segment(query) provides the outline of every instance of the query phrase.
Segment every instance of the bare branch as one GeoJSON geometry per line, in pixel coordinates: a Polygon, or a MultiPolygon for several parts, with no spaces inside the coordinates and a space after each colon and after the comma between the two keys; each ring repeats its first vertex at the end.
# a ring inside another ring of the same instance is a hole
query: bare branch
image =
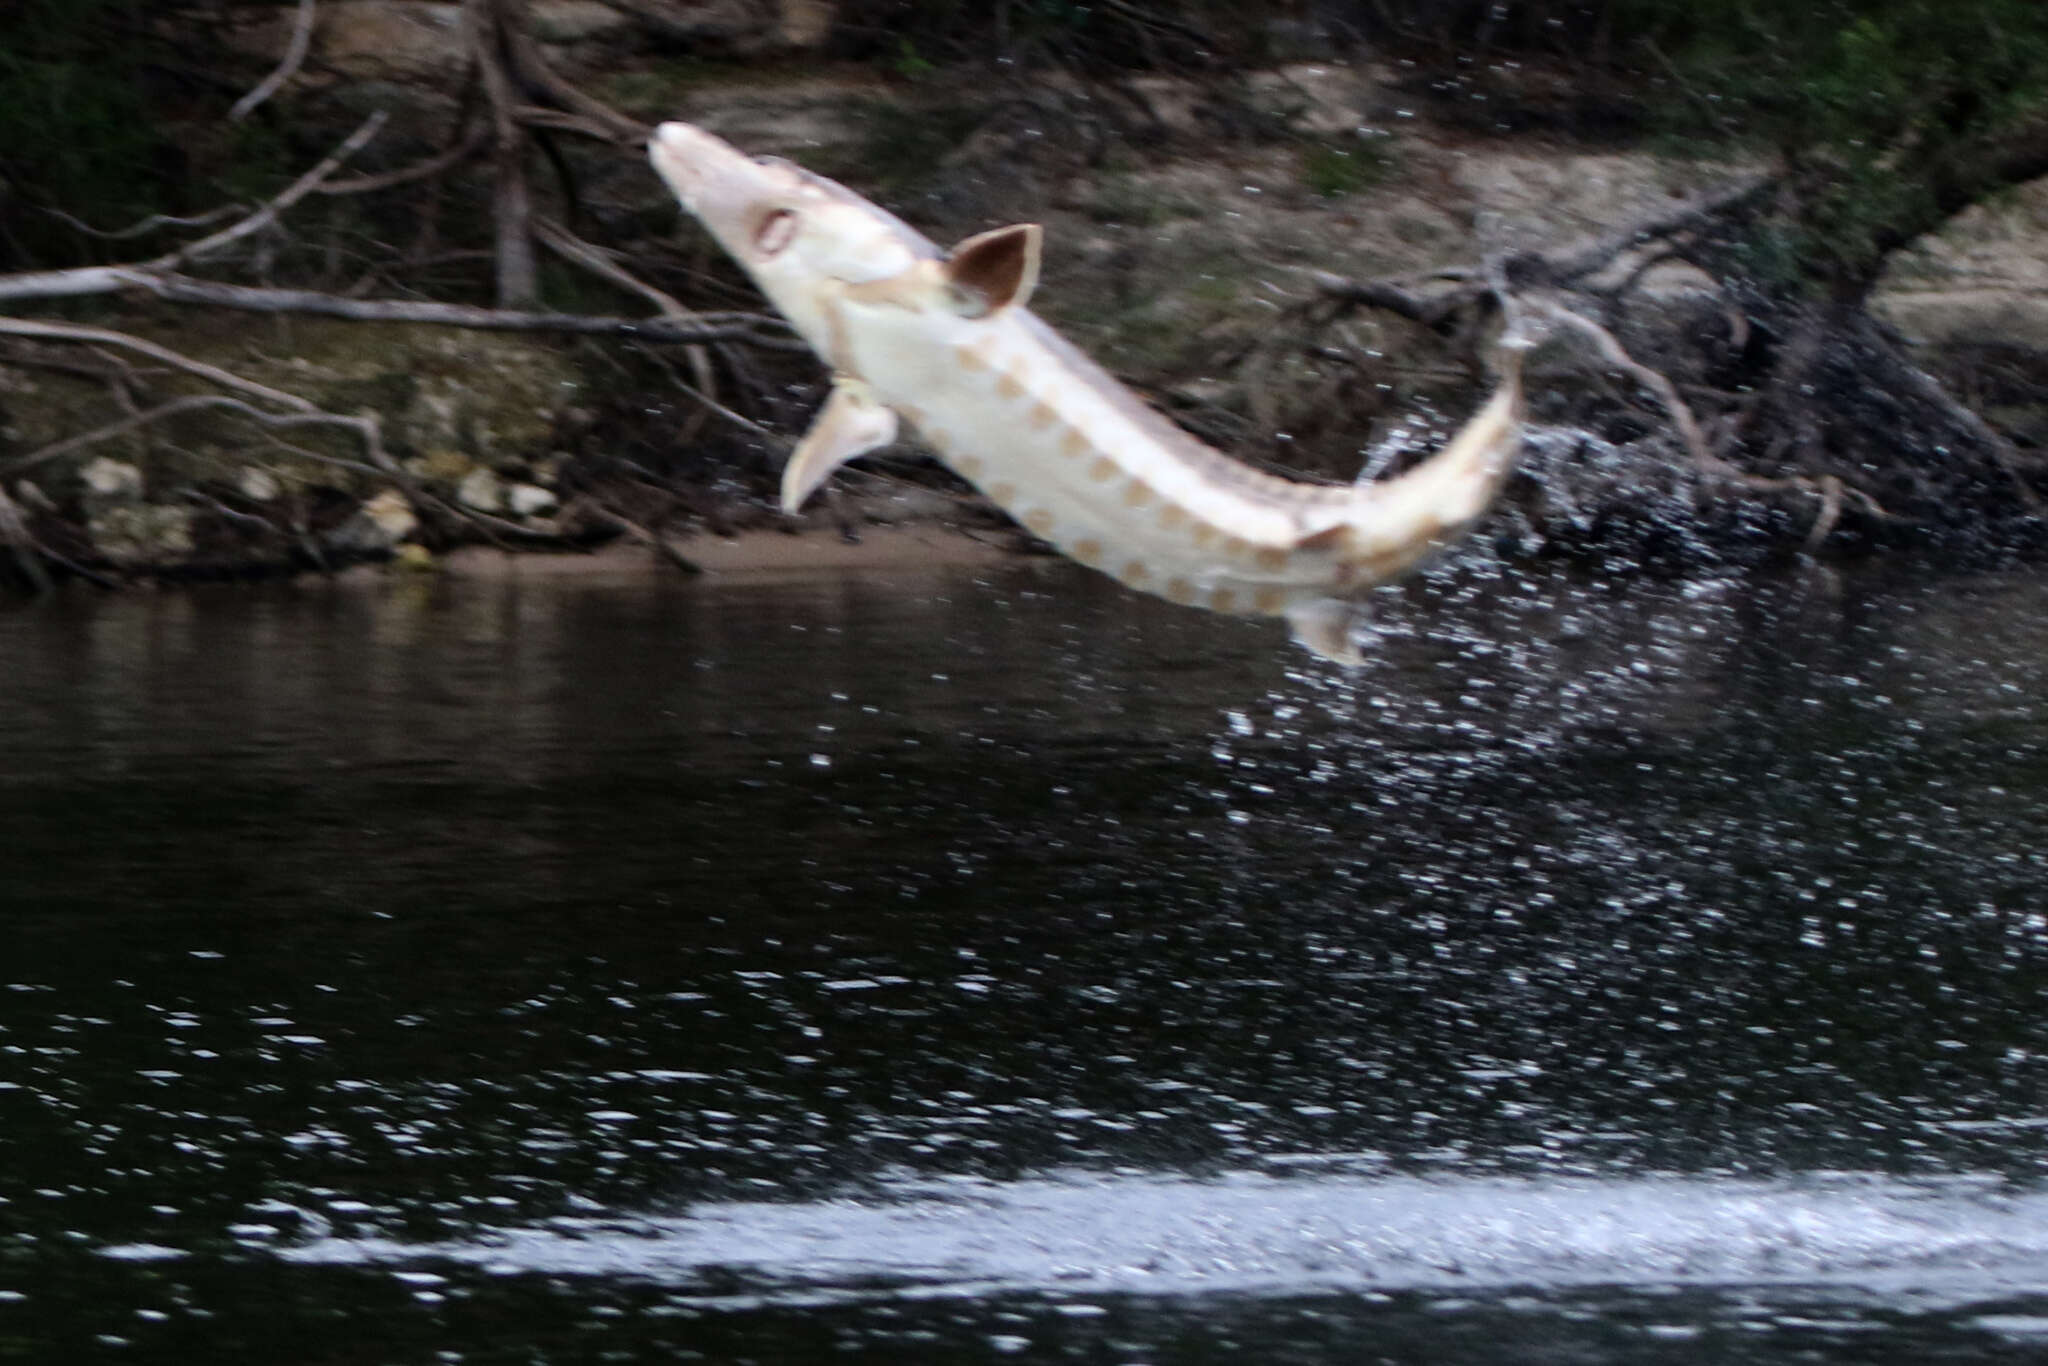
{"type": "Polygon", "coordinates": [[[218,233],[181,247],[149,263],[152,267],[171,270],[212,254],[238,240],[275,223],[283,212],[315,188],[376,134],[389,116],[384,110],[372,112],[332,153],[252,214],[218,233]]]}
{"type": "Polygon", "coordinates": [[[646,299],[665,315],[683,317],[690,311],[672,296],[640,280],[608,257],[602,250],[571,233],[563,226],[546,217],[535,217],[533,226],[540,241],[563,258],[621,289],[646,299]]]}
{"type": "MultiPolygon", "coordinates": [[[[360,321],[387,321],[451,326],[474,330],[547,332],[623,336],[661,343],[737,342],[766,349],[799,352],[806,350],[781,320],[757,313],[723,312],[635,319],[609,316],[498,309],[418,300],[365,300],[316,291],[243,286],[166,272],[146,265],[97,267],[0,277],[0,300],[101,294],[136,289],[170,301],[224,306],[246,311],[328,316],[360,321]]],[[[68,331],[38,332],[28,320],[0,319],[0,333],[80,340],[68,331]]]]}
{"type": "MultiPolygon", "coordinates": [[[[601,249],[579,238],[551,220],[541,218],[535,220],[535,228],[542,242],[566,259],[616,286],[638,294],[652,302],[666,318],[681,320],[691,317],[691,312],[672,296],[640,280],[615,262],[601,249]]],[[[706,349],[701,344],[688,347],[690,366],[706,403],[715,405],[717,391],[716,374],[706,349]]]]}
{"type": "Polygon", "coordinates": [[[504,27],[499,0],[465,0],[463,13],[471,48],[488,100],[494,128],[493,155],[495,169],[493,211],[497,304],[502,308],[529,307],[538,297],[538,272],[531,227],[531,201],[525,173],[523,144],[515,127],[513,95],[503,56],[504,27]]]}
{"type": "Polygon", "coordinates": [[[257,86],[233,105],[228,114],[229,122],[240,122],[270,97],[298,72],[309,50],[317,11],[317,0],[300,0],[293,30],[281,63],[257,86]]]}
{"type": "Polygon", "coordinates": [[[486,125],[478,124],[447,150],[412,166],[388,172],[329,181],[314,187],[313,193],[328,195],[350,195],[374,192],[433,177],[446,171],[483,148],[490,141],[491,131],[486,125]]]}
{"type": "Polygon", "coordinates": [[[668,371],[671,381],[684,393],[730,423],[763,439],[779,451],[786,453],[792,444],[789,439],[717,401],[713,395],[692,385],[680,376],[657,355],[655,359],[668,371]]]}
{"type": "Polygon", "coordinates": [[[1548,283],[1567,286],[1602,270],[1628,249],[1701,225],[1776,189],[1779,178],[1766,175],[1728,186],[1659,214],[1646,217],[1600,237],[1578,251],[1545,255],[1531,253],[1518,256],[1510,262],[1511,277],[1525,264],[1534,264],[1548,283]]]}
{"type": "Polygon", "coordinates": [[[228,371],[194,359],[152,342],[120,332],[94,327],[0,316],[0,333],[50,340],[96,343],[132,350],[219,385],[294,411],[309,412],[318,410],[306,399],[247,380],[228,371]]]}
{"type": "MultiPolygon", "coordinates": [[[[555,72],[539,50],[523,22],[509,22],[510,15],[501,20],[501,30],[506,52],[518,77],[529,89],[545,96],[563,108],[578,114],[611,131],[611,141],[622,143],[645,142],[650,132],[647,126],[623,114],[584,92],[555,72]]],[[[502,16],[506,0],[497,0],[502,16]]]]}
{"type": "Polygon", "coordinates": [[[1559,304],[1547,303],[1540,310],[1543,319],[1570,327],[1590,339],[1604,359],[1615,368],[1627,373],[1657,397],[1691,457],[1700,469],[1718,474],[1733,474],[1735,470],[1712,452],[1705,439],[1697,419],[1667,375],[1635,360],[1608,329],[1576,312],[1559,304]]]}
{"type": "Polygon", "coordinates": [[[185,412],[231,406],[253,411],[239,401],[219,395],[197,395],[179,398],[91,430],[49,444],[11,462],[0,472],[0,476],[11,478],[86,447],[117,438],[148,424],[170,418],[185,412]]]}
{"type": "Polygon", "coordinates": [[[48,593],[54,586],[41,561],[46,560],[104,589],[112,589],[117,586],[114,581],[57,553],[34,536],[20,505],[0,489],[0,541],[13,549],[18,563],[38,593],[48,593]]]}
{"type": "Polygon", "coordinates": [[[624,336],[666,343],[733,341],[776,350],[803,352],[804,344],[790,336],[781,320],[750,313],[722,313],[640,319],[490,308],[426,301],[353,299],[322,292],[241,286],[172,275],[156,276],[137,271],[129,282],[171,301],[215,304],[261,312],[310,314],[362,321],[393,321],[443,325],[490,331],[525,331],[624,336]]]}
{"type": "Polygon", "coordinates": [[[547,108],[543,106],[521,104],[512,109],[513,119],[522,126],[553,129],[574,133],[616,146],[621,140],[618,134],[601,122],[575,113],[547,108]]]}
{"type": "Polygon", "coordinates": [[[41,299],[93,295],[118,292],[135,284],[139,268],[132,266],[105,266],[0,275],[0,302],[17,299],[41,299]]]}
{"type": "Polygon", "coordinates": [[[38,594],[46,594],[52,591],[53,584],[41,560],[43,549],[29,530],[26,517],[4,489],[0,489],[0,544],[5,544],[12,550],[17,563],[38,594]]]}
{"type": "Polygon", "coordinates": [[[1326,272],[1316,272],[1312,278],[1322,296],[1334,301],[1380,309],[1421,324],[1434,330],[1443,326],[1461,307],[1488,292],[1488,286],[1466,282],[1455,289],[1434,295],[1421,294],[1395,281],[1384,279],[1357,281],[1326,272]]]}
{"type": "Polygon", "coordinates": [[[650,549],[678,570],[688,575],[699,575],[704,572],[703,567],[683,554],[663,536],[606,505],[590,503],[586,504],[595,515],[650,549]]]}
{"type": "Polygon", "coordinates": [[[2044,513],[2043,500],[2027,482],[2021,471],[2024,458],[2007,437],[1992,426],[1971,406],[1956,399],[1933,375],[1903,360],[1899,368],[1906,382],[1924,401],[1947,412],[1973,437],[1984,446],[2012,483],[2021,501],[2034,517],[2044,513]]]}

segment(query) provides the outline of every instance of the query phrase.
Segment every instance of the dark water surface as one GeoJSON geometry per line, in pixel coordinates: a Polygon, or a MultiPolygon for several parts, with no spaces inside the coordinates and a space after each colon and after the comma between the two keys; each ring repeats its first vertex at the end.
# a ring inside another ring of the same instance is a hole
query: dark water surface
{"type": "Polygon", "coordinates": [[[683,580],[545,571],[88,598],[0,610],[0,1361],[304,1362],[2042,1362],[2048,1342],[2048,577],[1741,579],[1680,585],[1449,571],[1389,595],[1373,664],[1349,681],[1282,647],[1277,629],[1165,608],[1048,565],[683,580]]]}

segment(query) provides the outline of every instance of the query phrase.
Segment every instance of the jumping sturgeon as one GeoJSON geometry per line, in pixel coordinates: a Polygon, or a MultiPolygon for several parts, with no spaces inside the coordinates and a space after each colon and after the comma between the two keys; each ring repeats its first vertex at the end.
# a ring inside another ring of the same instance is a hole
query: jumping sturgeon
{"type": "Polygon", "coordinates": [[[701,128],[671,121],[657,128],[649,149],[657,173],[834,371],[830,396],[784,468],[782,506],[793,512],[842,464],[896,440],[899,414],[913,422],[947,464],[1037,535],[1082,564],[1107,571],[1129,587],[1220,612],[1284,617],[1301,645],[1342,664],[1361,662],[1354,634],[1361,595],[1459,535],[1488,509],[1520,446],[1522,340],[1512,332],[1499,344],[1499,386],[1444,450],[1396,478],[1350,486],[1302,484],[1254,470],[1203,444],[1147,405],[1025,308],[1039,274],[1042,228],[1014,225],[969,237],[947,254],[899,219],[844,187],[778,158],[752,158],[701,128]]]}

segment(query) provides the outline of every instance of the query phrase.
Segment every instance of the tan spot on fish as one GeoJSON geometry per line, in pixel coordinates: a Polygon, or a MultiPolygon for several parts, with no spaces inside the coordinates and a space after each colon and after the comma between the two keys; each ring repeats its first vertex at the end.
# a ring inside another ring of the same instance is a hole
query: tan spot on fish
{"type": "Polygon", "coordinates": [[[1259,569],[1270,572],[1276,572],[1285,568],[1288,562],[1288,556],[1285,550],[1273,547],[1261,547],[1254,553],[1254,562],[1259,569]]]}
{"type": "Polygon", "coordinates": [[[1178,529],[1188,518],[1188,513],[1179,505],[1168,501],[1162,507],[1159,517],[1159,524],[1163,529],[1170,530],[1178,529]]]}
{"type": "Polygon", "coordinates": [[[1162,594],[1171,601],[1184,605],[1192,603],[1195,595],[1193,587],[1185,578],[1174,578],[1167,581],[1162,594]]]}
{"type": "Polygon", "coordinates": [[[1034,405],[1027,417],[1027,425],[1034,430],[1042,430],[1051,426],[1057,419],[1057,413],[1047,404],[1041,401],[1034,405]]]}
{"type": "Polygon", "coordinates": [[[1088,473],[1089,478],[1096,482],[1104,482],[1119,473],[1119,466],[1107,456],[1098,455],[1091,464],[1088,473]]]}
{"type": "Polygon", "coordinates": [[[1191,535],[1196,548],[1205,548],[1216,539],[1218,534],[1215,527],[1205,522],[1197,522],[1191,535]]]}
{"type": "Polygon", "coordinates": [[[1123,500],[1130,507],[1140,507],[1154,498],[1154,491],[1141,480],[1133,479],[1125,489],[1123,500]]]}
{"type": "Polygon", "coordinates": [[[1034,508],[1023,515],[1022,522],[1027,528],[1039,536],[1046,536],[1050,534],[1056,522],[1056,517],[1050,510],[1043,508],[1034,508]]]}
{"type": "Polygon", "coordinates": [[[1234,612],[1237,608],[1238,593],[1230,588],[1218,588],[1212,592],[1209,604],[1212,610],[1222,613],[1234,612]]]}
{"type": "Polygon", "coordinates": [[[1005,399],[1015,399],[1023,396],[1026,391],[1024,385],[1013,371],[1006,371],[997,380],[996,391],[999,396],[1005,399]]]}
{"type": "Polygon", "coordinates": [[[1253,604],[1255,610],[1264,613],[1277,613],[1282,610],[1285,600],[1285,592],[1277,587],[1262,587],[1254,593],[1253,604]]]}
{"type": "Polygon", "coordinates": [[[1150,569],[1143,561],[1134,559],[1127,563],[1119,576],[1123,582],[1134,587],[1143,587],[1152,577],[1150,569]]]}
{"type": "Polygon", "coordinates": [[[1069,551],[1073,558],[1084,565],[1095,566],[1099,565],[1103,559],[1104,549],[1100,541],[1092,538],[1085,538],[1075,542],[1069,551]]]}
{"type": "Polygon", "coordinates": [[[921,428],[926,425],[927,415],[922,409],[914,405],[906,404],[898,406],[897,410],[901,416],[921,428]]]}
{"type": "Polygon", "coordinates": [[[960,455],[950,457],[950,462],[959,473],[970,480],[978,479],[985,466],[982,459],[973,455],[960,455]]]}
{"type": "Polygon", "coordinates": [[[1062,437],[1060,448],[1062,454],[1071,457],[1077,457],[1088,452],[1091,447],[1085,436],[1077,429],[1069,428],[1062,437]]]}
{"type": "Polygon", "coordinates": [[[1243,555],[1249,548],[1248,542],[1239,537],[1232,535],[1227,535],[1222,538],[1219,548],[1224,555],[1231,557],[1237,557],[1243,555]]]}
{"type": "Polygon", "coordinates": [[[988,369],[990,364],[987,359],[977,348],[961,343],[954,348],[954,360],[961,369],[969,371],[978,371],[988,369]]]}
{"type": "Polygon", "coordinates": [[[1018,492],[1017,487],[1014,483],[1007,481],[998,481],[990,486],[986,490],[990,498],[1000,504],[1007,506],[1014,500],[1018,492]]]}

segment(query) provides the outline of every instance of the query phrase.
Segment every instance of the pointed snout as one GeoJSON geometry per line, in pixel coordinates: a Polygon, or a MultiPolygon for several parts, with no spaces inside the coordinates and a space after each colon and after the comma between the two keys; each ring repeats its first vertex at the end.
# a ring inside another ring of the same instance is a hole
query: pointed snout
{"type": "Polygon", "coordinates": [[[744,160],[742,154],[719,138],[690,124],[671,121],[657,126],[650,140],[649,157],[655,169],[685,203],[689,203],[692,193],[700,190],[715,168],[735,160],[744,160]]]}
{"type": "Polygon", "coordinates": [[[743,259],[749,230],[757,225],[765,206],[793,191],[792,174],[787,167],[759,162],[712,133],[684,122],[661,123],[649,141],[649,154],[652,165],[686,209],[708,227],[727,249],[743,259]]]}

